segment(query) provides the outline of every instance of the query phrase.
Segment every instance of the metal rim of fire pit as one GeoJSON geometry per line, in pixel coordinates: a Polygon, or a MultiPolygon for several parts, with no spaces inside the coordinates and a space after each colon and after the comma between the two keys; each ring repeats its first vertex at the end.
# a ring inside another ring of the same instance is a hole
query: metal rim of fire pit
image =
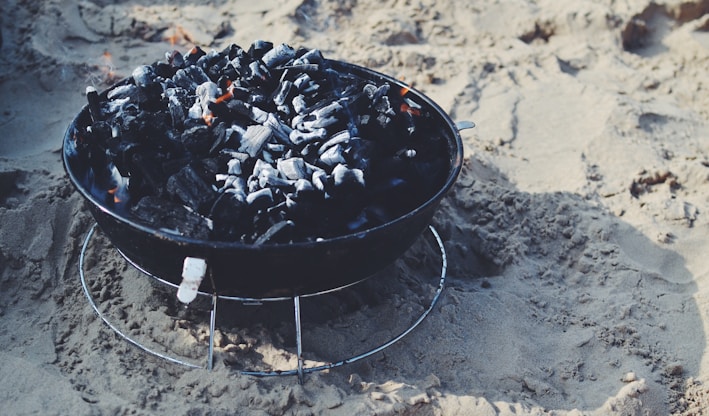
{"type": "MultiPolygon", "coordinates": [[[[416,328],[430,313],[436,305],[445,285],[447,270],[447,256],[443,241],[433,225],[427,227],[435,239],[441,254],[441,269],[437,287],[430,303],[420,316],[407,328],[399,334],[380,345],[370,350],[348,358],[322,365],[310,367],[305,367],[302,355],[302,336],[300,316],[300,298],[316,296],[340,290],[354,285],[365,279],[340,287],[321,292],[291,297],[249,298],[211,294],[200,291],[198,295],[212,297],[212,309],[210,313],[209,345],[207,363],[203,366],[178,359],[151,349],[125,334],[118,328],[101,312],[88,287],[84,271],[84,261],[89,243],[98,227],[96,222],[90,229],[83,243],[79,258],[79,272],[81,284],[85,295],[94,311],[109,328],[122,338],[147,353],[170,362],[193,368],[205,368],[211,371],[213,364],[213,353],[217,304],[219,300],[250,302],[268,302],[293,300],[295,317],[297,357],[298,364],[296,369],[286,370],[259,371],[255,370],[240,370],[241,374],[261,377],[297,375],[302,385],[304,374],[331,369],[355,362],[373,355],[387,348],[402,339],[416,328]]],[[[152,277],[161,283],[177,289],[177,285],[153,275],[144,270],[134,263],[120,251],[116,249],[121,255],[125,259],[139,271],[152,277]]]]}

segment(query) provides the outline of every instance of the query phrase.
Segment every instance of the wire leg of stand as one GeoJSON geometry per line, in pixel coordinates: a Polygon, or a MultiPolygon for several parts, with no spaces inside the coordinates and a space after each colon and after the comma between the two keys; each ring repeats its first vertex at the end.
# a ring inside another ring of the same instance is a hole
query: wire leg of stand
{"type": "Polygon", "coordinates": [[[102,313],[95,301],[89,289],[84,272],[84,261],[88,245],[98,225],[94,224],[87,235],[82,246],[79,259],[79,269],[80,281],[85,295],[90,305],[99,318],[112,330],[119,336],[127,341],[131,344],[147,353],[151,354],[167,361],[193,368],[201,368],[201,366],[171,357],[151,349],[145,346],[138,341],[130,337],[110,322],[108,318],[102,313]]]}
{"type": "Polygon", "coordinates": [[[215,326],[218,296],[215,293],[212,297],[212,309],[210,315],[210,328],[208,356],[207,369],[211,371],[213,368],[213,356],[214,348],[215,326]]]}
{"type": "Polygon", "coordinates": [[[304,384],[303,358],[302,351],[302,336],[301,327],[300,304],[300,296],[296,296],[294,298],[295,323],[296,327],[296,334],[297,356],[297,372],[300,384],[304,384]]]}

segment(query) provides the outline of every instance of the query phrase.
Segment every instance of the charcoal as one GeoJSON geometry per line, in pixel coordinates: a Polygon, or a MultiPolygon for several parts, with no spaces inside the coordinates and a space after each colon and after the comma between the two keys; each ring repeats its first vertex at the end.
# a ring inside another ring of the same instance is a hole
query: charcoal
{"type": "Polygon", "coordinates": [[[296,130],[292,130],[289,136],[289,140],[295,145],[307,144],[308,143],[325,139],[328,131],[324,128],[318,128],[313,130],[307,131],[296,130]]]}
{"type": "Polygon", "coordinates": [[[307,193],[315,190],[315,188],[311,182],[309,180],[305,179],[297,179],[294,185],[294,188],[296,192],[296,196],[300,196],[304,193],[307,193]]]}
{"type": "Polygon", "coordinates": [[[232,175],[241,175],[242,171],[241,166],[241,160],[234,158],[235,159],[230,159],[227,165],[228,169],[228,173],[232,175]]]}
{"type": "Polygon", "coordinates": [[[164,192],[164,187],[167,177],[155,156],[144,152],[138,153],[136,152],[131,155],[129,166],[130,166],[130,192],[139,195],[149,194],[152,195],[162,195],[164,192]]]}
{"type": "Polygon", "coordinates": [[[343,155],[343,148],[339,143],[334,146],[330,147],[324,152],[320,156],[319,161],[327,166],[332,167],[339,164],[346,163],[346,161],[343,155]]]}
{"type": "Polygon", "coordinates": [[[230,174],[217,173],[215,176],[215,180],[219,185],[220,181],[223,185],[217,189],[217,192],[224,192],[228,189],[233,188],[235,181],[240,177],[236,174],[230,174]]]}
{"type": "Polygon", "coordinates": [[[210,81],[208,81],[198,85],[195,90],[196,98],[197,98],[192,106],[188,111],[188,117],[195,119],[202,119],[209,124],[212,117],[212,111],[209,105],[215,101],[218,93],[218,88],[216,84],[210,81]]]}
{"type": "Polygon", "coordinates": [[[217,55],[212,59],[211,58],[207,64],[206,74],[213,80],[218,80],[221,76],[222,70],[226,65],[229,61],[225,56],[217,55]]]}
{"type": "Polygon", "coordinates": [[[239,46],[235,44],[228,44],[222,51],[222,55],[223,55],[228,59],[230,60],[235,58],[239,53],[243,53],[243,49],[239,46]]]}
{"type": "Polygon", "coordinates": [[[191,66],[196,64],[199,59],[206,55],[206,52],[198,46],[194,46],[190,51],[183,55],[184,63],[185,66],[191,66]]]}
{"type": "Polygon", "coordinates": [[[280,160],[277,163],[277,167],[278,171],[282,173],[287,179],[296,180],[309,178],[311,174],[305,162],[302,158],[293,157],[288,159],[280,160]]]}
{"type": "Polygon", "coordinates": [[[380,127],[384,129],[388,127],[392,120],[387,114],[381,113],[377,115],[376,120],[379,124],[380,127]]]}
{"type": "Polygon", "coordinates": [[[273,191],[269,188],[264,188],[257,191],[249,193],[246,198],[246,202],[250,205],[255,209],[265,209],[272,205],[273,201],[273,191]]]}
{"type": "Polygon", "coordinates": [[[213,220],[215,226],[208,238],[259,244],[318,239],[352,232],[390,221],[425,201],[446,176],[447,142],[436,135],[422,103],[399,86],[336,71],[319,51],[256,40],[247,51],[236,45],[207,52],[197,47],[184,54],[175,51],[165,54],[165,61],[136,68],[130,80],[110,89],[104,97],[87,89],[90,120],[81,131],[86,140],[76,147],[85,152],[96,181],[112,187],[129,179],[127,206],[134,204],[150,224],[173,229],[169,222],[151,217],[145,205],[158,198],[159,209],[174,209],[194,214],[203,226],[213,220]]]}
{"type": "Polygon", "coordinates": [[[306,51],[296,59],[294,60],[293,65],[296,66],[302,65],[313,64],[319,65],[324,63],[324,58],[320,50],[316,49],[311,49],[306,51]]]}
{"type": "Polygon", "coordinates": [[[173,52],[166,52],[166,58],[168,62],[168,64],[174,68],[180,68],[184,67],[185,61],[183,56],[179,51],[175,50],[171,51],[173,52]]]}
{"type": "Polygon", "coordinates": [[[170,194],[174,195],[187,206],[197,212],[202,212],[214,202],[215,198],[215,193],[210,184],[203,180],[194,168],[190,164],[175,174],[170,177],[167,182],[167,190],[170,194]]]}
{"type": "Polygon", "coordinates": [[[277,106],[283,105],[286,101],[293,87],[293,83],[287,80],[285,80],[279,84],[279,88],[274,96],[273,101],[277,106]]]}
{"type": "Polygon", "coordinates": [[[189,151],[195,154],[205,154],[209,152],[212,144],[212,137],[208,127],[204,125],[196,125],[196,126],[189,128],[182,133],[180,139],[185,148],[189,151]]]}
{"type": "Polygon", "coordinates": [[[267,141],[266,146],[266,150],[270,153],[280,155],[282,155],[287,149],[285,145],[281,143],[268,143],[267,141]]]}
{"type": "Polygon", "coordinates": [[[190,91],[195,91],[198,85],[211,81],[200,67],[192,65],[184,68],[177,71],[173,79],[176,85],[190,91]]]}
{"type": "Polygon", "coordinates": [[[335,124],[340,121],[336,116],[332,115],[321,117],[314,117],[310,114],[298,127],[298,129],[309,131],[321,128],[326,128],[335,124]]]}
{"type": "Polygon", "coordinates": [[[132,73],[132,77],[135,85],[141,88],[145,88],[152,84],[156,82],[155,77],[155,72],[153,67],[146,65],[142,65],[134,69],[132,73]]]}
{"type": "Polygon", "coordinates": [[[212,143],[209,150],[208,154],[215,154],[220,149],[229,141],[231,137],[230,135],[233,131],[232,129],[231,132],[225,123],[220,122],[212,126],[211,133],[212,143]]]}
{"type": "Polygon", "coordinates": [[[249,71],[249,75],[245,79],[250,84],[255,85],[259,85],[264,83],[271,79],[271,75],[269,69],[259,61],[253,61],[248,65],[249,71]]]}
{"type": "Polygon", "coordinates": [[[295,87],[299,91],[303,92],[306,90],[310,89],[314,84],[311,77],[308,73],[303,73],[295,79],[293,83],[295,87]]]}
{"type": "Polygon", "coordinates": [[[109,154],[115,166],[123,177],[127,177],[131,176],[132,168],[132,159],[133,155],[141,152],[144,146],[138,143],[116,140],[114,146],[109,148],[109,154]]]}
{"type": "Polygon", "coordinates": [[[311,178],[311,182],[316,189],[324,192],[328,184],[328,179],[327,174],[323,169],[319,169],[314,171],[311,178]]]}
{"type": "Polygon", "coordinates": [[[282,178],[282,177],[268,173],[265,173],[259,176],[259,186],[263,188],[269,187],[270,188],[288,188],[292,186],[294,182],[290,180],[282,178]]]}
{"type": "Polygon", "coordinates": [[[135,103],[143,102],[148,99],[142,92],[138,86],[131,84],[124,85],[120,85],[110,90],[107,94],[108,100],[127,99],[135,103]]]}
{"type": "Polygon", "coordinates": [[[233,98],[226,103],[226,107],[231,114],[231,117],[235,118],[239,116],[247,117],[251,120],[252,114],[251,105],[244,101],[237,98],[233,98]]]}
{"type": "Polygon", "coordinates": [[[304,114],[306,109],[307,109],[307,104],[305,100],[305,98],[302,94],[298,94],[300,95],[295,96],[292,101],[292,105],[295,112],[295,113],[300,115],[304,114]]]}
{"type": "Polygon", "coordinates": [[[169,88],[165,90],[165,96],[168,101],[168,110],[171,116],[172,124],[174,128],[181,129],[183,126],[184,121],[186,117],[185,107],[189,106],[189,103],[186,91],[181,88],[169,88]]]}
{"type": "Polygon", "coordinates": [[[293,129],[281,121],[276,115],[272,113],[268,113],[266,120],[263,124],[268,127],[272,129],[275,138],[279,140],[281,144],[290,144],[290,135],[293,129]]]}
{"type": "Polygon", "coordinates": [[[286,44],[281,44],[271,49],[265,53],[261,59],[266,67],[270,68],[274,68],[280,65],[282,65],[289,61],[295,56],[296,52],[292,47],[286,44]]]}
{"type": "Polygon", "coordinates": [[[386,97],[388,92],[390,88],[389,84],[384,84],[380,86],[377,86],[373,84],[368,83],[363,87],[363,91],[371,101],[376,104],[384,97],[386,97]]]}
{"type": "Polygon", "coordinates": [[[194,212],[187,209],[182,205],[153,196],[145,196],[136,204],[131,208],[131,212],[135,217],[153,227],[168,232],[197,239],[209,239],[211,230],[211,221],[208,219],[194,212]]]}
{"type": "Polygon", "coordinates": [[[411,159],[417,156],[417,152],[415,149],[409,148],[403,148],[396,153],[395,156],[399,158],[404,158],[411,159]]]}
{"type": "Polygon", "coordinates": [[[336,145],[345,145],[350,141],[351,137],[350,132],[346,130],[337,133],[333,135],[326,141],[322,144],[318,150],[318,154],[322,155],[326,151],[330,148],[336,145]]]}
{"type": "Polygon", "coordinates": [[[168,63],[163,62],[159,62],[155,64],[155,75],[164,79],[168,79],[172,78],[175,74],[178,69],[168,63]]]}
{"type": "Polygon", "coordinates": [[[344,149],[344,156],[349,165],[353,168],[359,169],[363,171],[368,171],[372,162],[376,160],[378,152],[377,148],[378,146],[372,141],[359,138],[352,138],[347,143],[344,149]]]}
{"type": "Polygon", "coordinates": [[[102,121],[103,117],[102,119],[100,100],[97,90],[91,86],[86,87],[86,94],[88,103],[88,107],[90,116],[94,123],[102,121]]]}
{"type": "Polygon", "coordinates": [[[245,133],[241,139],[241,144],[238,150],[241,152],[247,153],[252,157],[256,157],[266,143],[272,136],[273,132],[269,127],[258,125],[252,125],[247,128],[245,133]]]}
{"type": "Polygon", "coordinates": [[[264,162],[264,166],[256,172],[256,167],[254,170],[254,175],[258,177],[259,181],[259,185],[261,188],[272,187],[278,188],[283,187],[290,187],[293,183],[293,182],[280,176],[280,172],[269,164],[264,162]]]}
{"type": "Polygon", "coordinates": [[[232,196],[241,201],[245,202],[248,194],[248,190],[247,188],[246,181],[243,177],[237,176],[229,185],[229,187],[224,190],[224,193],[228,193],[234,195],[232,196]]]}
{"type": "Polygon", "coordinates": [[[224,193],[215,201],[209,213],[213,223],[213,233],[216,238],[229,241],[237,241],[241,238],[245,228],[248,228],[249,209],[245,198],[241,198],[233,193],[224,193]]]}
{"type": "Polygon", "coordinates": [[[251,46],[248,51],[248,55],[254,59],[260,59],[269,51],[273,48],[273,43],[268,41],[262,40],[256,40],[251,46]]]}
{"type": "Polygon", "coordinates": [[[358,169],[351,169],[342,164],[338,164],[333,168],[332,175],[333,179],[333,183],[336,187],[353,185],[364,188],[365,184],[364,175],[362,171],[358,169]]]}

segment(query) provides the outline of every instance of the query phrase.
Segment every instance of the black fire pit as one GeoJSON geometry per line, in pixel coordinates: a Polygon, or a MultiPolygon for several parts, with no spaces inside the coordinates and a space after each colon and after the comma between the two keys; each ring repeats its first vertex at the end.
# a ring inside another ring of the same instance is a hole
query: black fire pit
{"type": "MultiPolygon", "coordinates": [[[[384,223],[340,235],[301,241],[254,244],[241,241],[228,241],[182,235],[167,229],[146,224],[107,196],[115,184],[102,184],[98,170],[110,170],[110,167],[89,159],[81,148],[78,135],[82,127],[92,122],[89,105],[83,108],[68,128],[63,141],[63,158],[66,171],[73,184],[88,202],[89,209],[102,230],[127,259],[148,273],[175,284],[181,283],[184,259],[188,257],[204,259],[208,267],[208,276],[202,281],[201,290],[219,295],[251,298],[292,297],[328,291],[360,281],[389,265],[407,250],[427,227],[442,199],[455,182],[462,165],[462,143],[457,127],[445,112],[428,97],[397,80],[369,69],[340,61],[326,60],[327,67],[341,74],[348,74],[379,85],[387,84],[393,88],[405,91],[409,100],[415,103],[427,114],[426,131],[445,151],[444,170],[435,181],[421,186],[421,202],[408,211],[384,223]]],[[[100,94],[104,98],[110,90],[100,94]]]]}

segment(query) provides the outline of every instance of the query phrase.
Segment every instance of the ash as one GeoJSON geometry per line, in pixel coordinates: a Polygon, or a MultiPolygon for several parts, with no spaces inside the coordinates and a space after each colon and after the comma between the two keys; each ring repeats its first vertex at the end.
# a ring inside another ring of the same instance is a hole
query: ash
{"type": "Polygon", "coordinates": [[[77,147],[91,166],[95,188],[103,189],[107,207],[153,227],[193,238],[254,244],[312,241],[360,232],[386,223],[412,211],[434,195],[444,181],[449,163],[447,145],[426,106],[409,97],[408,89],[381,79],[371,80],[336,69],[336,63],[325,59],[318,49],[295,48],[257,40],[246,50],[234,44],[219,52],[206,52],[197,46],[185,54],[175,51],[166,54],[165,60],[136,68],[131,76],[102,94],[87,88],[88,115],[77,136],[77,147]]]}

